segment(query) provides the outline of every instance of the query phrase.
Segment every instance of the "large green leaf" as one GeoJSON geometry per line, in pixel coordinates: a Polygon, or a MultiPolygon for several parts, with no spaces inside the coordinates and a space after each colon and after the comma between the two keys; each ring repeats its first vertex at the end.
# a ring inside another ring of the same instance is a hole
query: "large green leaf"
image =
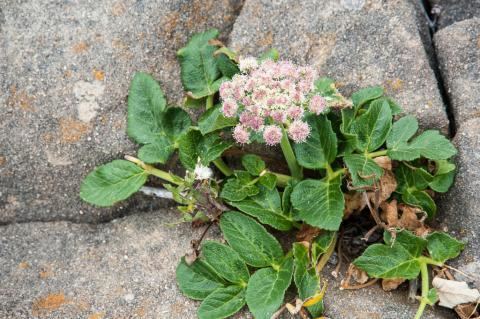
{"type": "Polygon", "coordinates": [[[232,143],[227,141],[222,140],[219,136],[214,133],[211,133],[204,136],[198,131],[194,130],[193,129],[179,139],[178,143],[179,149],[179,158],[184,167],[192,171],[194,170],[198,160],[205,166],[216,159],[220,157],[225,150],[231,147],[232,143]]]}
{"type": "Polygon", "coordinates": [[[435,216],[437,208],[434,201],[426,191],[412,190],[408,190],[402,194],[402,200],[407,204],[421,208],[422,210],[426,212],[429,218],[433,218],[435,216]]]}
{"type": "Polygon", "coordinates": [[[156,141],[150,144],[147,144],[141,147],[138,152],[138,156],[143,162],[148,163],[165,163],[169,158],[174,151],[175,147],[169,139],[164,136],[158,136],[156,141]]]}
{"type": "Polygon", "coordinates": [[[344,161],[349,171],[352,178],[352,183],[354,187],[372,186],[374,182],[378,181],[383,174],[383,169],[374,161],[368,157],[362,154],[351,154],[344,156],[344,161]]]}
{"type": "Polygon", "coordinates": [[[248,284],[246,294],[246,302],[250,310],[256,319],[270,319],[283,302],[286,289],[288,288],[291,282],[293,267],[293,257],[287,257],[277,270],[269,267],[269,268],[260,269],[252,275],[248,284]]]}
{"type": "Polygon", "coordinates": [[[226,127],[235,126],[237,122],[237,118],[227,118],[222,114],[220,105],[211,108],[204,112],[199,119],[198,124],[201,133],[204,135],[226,127]]]}
{"type": "Polygon", "coordinates": [[[390,107],[387,101],[380,99],[372,102],[366,112],[360,116],[353,122],[351,127],[352,133],[354,133],[358,136],[357,147],[360,151],[364,151],[371,152],[379,148],[385,141],[390,131],[392,123],[392,116],[390,107]]]}
{"type": "Polygon", "coordinates": [[[267,232],[265,228],[253,219],[238,212],[227,212],[222,215],[220,222],[220,226],[225,238],[229,244],[245,261],[249,265],[256,267],[265,267],[278,264],[283,255],[282,249],[278,241],[272,235],[267,232]]]}
{"type": "Polygon", "coordinates": [[[395,238],[392,238],[391,232],[385,231],[384,234],[384,241],[386,245],[391,246],[395,244],[399,245],[406,249],[413,257],[417,257],[421,256],[427,244],[426,240],[413,234],[413,233],[407,230],[400,230],[396,232],[395,238]]]}
{"type": "Polygon", "coordinates": [[[115,160],[107,164],[98,167],[90,173],[87,176],[82,183],[80,190],[80,197],[85,201],[92,204],[103,207],[112,205],[119,201],[126,199],[139,190],[142,185],[146,182],[148,174],[140,167],[128,161],[122,160],[115,160]]]}
{"type": "Polygon", "coordinates": [[[395,151],[398,146],[402,143],[407,142],[414,136],[418,129],[418,122],[414,115],[409,115],[404,117],[403,117],[394,123],[386,141],[389,151],[395,151]]]}
{"type": "Polygon", "coordinates": [[[335,237],[335,232],[329,231],[325,231],[315,238],[311,245],[311,257],[313,262],[316,263],[318,262],[319,258],[322,254],[326,253],[331,244],[335,237]]]}
{"type": "Polygon", "coordinates": [[[217,62],[213,54],[218,48],[209,44],[209,41],[216,38],[219,33],[217,29],[212,29],[205,32],[196,34],[192,37],[185,47],[181,49],[177,52],[181,68],[181,78],[185,91],[189,92],[196,99],[211,95],[218,91],[218,89],[223,79],[219,79],[221,73],[218,67],[217,62]]]}
{"type": "Polygon", "coordinates": [[[413,279],[419,275],[420,269],[420,262],[417,256],[413,256],[406,248],[399,244],[395,243],[391,246],[382,244],[374,244],[368,247],[361,256],[354,260],[353,264],[359,268],[367,272],[370,277],[390,279],[396,278],[413,279]]]}
{"type": "Polygon", "coordinates": [[[166,101],[162,90],[158,82],[149,75],[145,73],[139,72],[135,74],[130,86],[128,100],[127,134],[138,143],[143,144],[151,143],[156,141],[156,136],[160,130],[163,114],[166,107],[166,101]]]}
{"type": "Polygon", "coordinates": [[[240,72],[240,71],[237,64],[225,54],[224,53],[220,53],[215,56],[217,64],[217,65],[223,76],[224,76],[230,79],[236,74],[240,72]]]}
{"type": "Polygon", "coordinates": [[[255,176],[259,176],[265,169],[266,167],[265,163],[259,156],[252,154],[247,154],[242,157],[242,166],[251,174],[255,176]]]}
{"type": "Polygon", "coordinates": [[[297,184],[294,189],[291,196],[291,201],[294,208],[294,217],[305,222],[310,225],[329,230],[338,230],[343,217],[344,205],[344,197],[340,188],[342,180],[338,177],[332,180],[305,180],[297,184]]]}
{"type": "Polygon", "coordinates": [[[456,165],[445,160],[440,160],[436,162],[436,171],[433,177],[432,181],[429,182],[429,187],[437,192],[447,192],[453,183],[454,181],[455,171],[456,165]]]}
{"type": "Polygon", "coordinates": [[[230,201],[233,206],[233,202],[241,201],[245,199],[249,196],[253,196],[259,193],[260,189],[254,184],[252,180],[245,181],[238,178],[229,178],[223,186],[222,190],[220,194],[221,198],[230,201]]]}
{"type": "MultiPolygon", "coordinates": [[[[297,288],[300,299],[305,300],[313,296],[320,291],[320,279],[317,275],[314,266],[310,265],[308,249],[303,245],[299,243],[293,243],[294,267],[294,274],[293,276],[295,284],[297,288]]],[[[315,305],[307,308],[311,314],[315,317],[319,316],[323,311],[323,302],[320,302],[315,305]]]]}
{"type": "Polygon", "coordinates": [[[334,160],[337,154],[337,138],[330,121],[325,115],[315,116],[317,115],[311,115],[306,119],[311,129],[310,135],[306,141],[302,143],[298,143],[294,144],[295,154],[300,165],[312,169],[324,168],[334,160]]]}
{"type": "Polygon", "coordinates": [[[408,191],[425,190],[433,179],[433,176],[424,169],[419,167],[408,166],[402,163],[394,170],[398,185],[396,192],[400,193],[404,193],[408,191]]]}
{"type": "Polygon", "coordinates": [[[178,141],[180,137],[184,135],[188,130],[191,124],[191,120],[187,112],[181,108],[175,107],[170,107],[166,109],[162,118],[162,129],[164,133],[170,140],[174,142],[178,141]]]}
{"type": "Polygon", "coordinates": [[[198,259],[191,265],[186,264],[183,257],[176,270],[176,277],[179,288],[183,294],[192,299],[199,300],[203,300],[218,288],[224,287],[225,281],[218,276],[211,266],[202,259],[198,259]]]}
{"type": "Polygon", "coordinates": [[[464,248],[465,244],[463,242],[459,241],[445,233],[441,232],[433,232],[427,236],[427,248],[432,259],[443,263],[447,260],[457,257],[464,248]]]}
{"type": "Polygon", "coordinates": [[[279,230],[286,231],[292,228],[292,217],[282,209],[280,196],[276,188],[269,190],[263,187],[261,187],[259,194],[237,202],[231,202],[230,204],[245,213],[258,219],[261,223],[269,225],[279,230]]]}
{"type": "Polygon", "coordinates": [[[210,294],[201,304],[198,310],[198,315],[199,319],[220,319],[228,317],[239,311],[245,304],[245,288],[233,285],[231,286],[219,288],[210,294]]]}
{"type": "Polygon", "coordinates": [[[228,246],[214,241],[206,241],[202,246],[202,253],[206,260],[217,272],[220,276],[233,283],[242,284],[246,284],[250,276],[248,269],[245,263],[238,254],[238,253],[228,246]]]}
{"type": "Polygon", "coordinates": [[[360,108],[368,102],[383,96],[384,91],[382,87],[378,86],[373,86],[375,87],[369,87],[365,88],[353,93],[351,97],[353,103],[355,107],[355,109],[359,109],[360,108]]]}

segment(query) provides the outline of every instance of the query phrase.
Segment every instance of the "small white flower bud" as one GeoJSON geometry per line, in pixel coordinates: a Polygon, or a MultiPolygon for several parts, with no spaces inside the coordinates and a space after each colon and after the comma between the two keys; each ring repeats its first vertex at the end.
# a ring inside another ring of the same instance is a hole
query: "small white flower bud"
{"type": "Polygon", "coordinates": [[[213,172],[210,168],[199,163],[197,163],[197,164],[194,171],[196,181],[197,180],[205,180],[209,179],[213,176],[213,172]]]}

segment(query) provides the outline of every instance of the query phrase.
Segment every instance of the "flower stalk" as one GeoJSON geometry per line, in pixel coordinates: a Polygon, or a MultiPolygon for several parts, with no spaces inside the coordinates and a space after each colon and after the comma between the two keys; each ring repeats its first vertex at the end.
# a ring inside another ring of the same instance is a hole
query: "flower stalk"
{"type": "Polygon", "coordinates": [[[280,144],[280,145],[288,166],[293,178],[300,180],[303,178],[303,174],[302,169],[299,165],[297,161],[291,145],[286,132],[285,128],[282,128],[282,138],[280,144]]]}

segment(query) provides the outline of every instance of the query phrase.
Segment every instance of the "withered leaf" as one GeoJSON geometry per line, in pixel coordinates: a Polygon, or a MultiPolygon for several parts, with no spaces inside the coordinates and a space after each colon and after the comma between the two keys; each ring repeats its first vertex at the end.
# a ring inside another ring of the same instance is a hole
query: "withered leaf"
{"type": "Polygon", "coordinates": [[[472,303],[464,304],[457,305],[454,309],[455,311],[461,319],[480,319],[479,304],[476,302],[472,303]]]}
{"type": "Polygon", "coordinates": [[[373,160],[382,168],[386,170],[391,171],[392,169],[392,163],[391,159],[387,156],[378,156],[380,157],[375,157],[373,160]]]}
{"type": "Polygon", "coordinates": [[[398,279],[383,279],[382,282],[382,287],[384,291],[391,291],[397,289],[399,285],[401,285],[404,281],[405,283],[405,279],[401,278],[396,278],[398,279]]]}
{"type": "Polygon", "coordinates": [[[365,200],[361,192],[353,191],[348,193],[344,193],[345,204],[344,213],[344,219],[347,219],[352,213],[363,210],[365,208],[366,204],[365,200]]]}
{"type": "Polygon", "coordinates": [[[435,277],[432,282],[432,286],[437,289],[438,296],[440,301],[438,305],[449,308],[453,308],[458,305],[467,303],[476,302],[480,299],[480,293],[477,289],[473,289],[469,288],[467,283],[458,281],[448,280],[437,277],[435,277]]]}
{"type": "Polygon", "coordinates": [[[295,239],[299,242],[306,242],[311,243],[322,231],[321,229],[307,224],[302,224],[301,228],[297,234],[295,239]]]}

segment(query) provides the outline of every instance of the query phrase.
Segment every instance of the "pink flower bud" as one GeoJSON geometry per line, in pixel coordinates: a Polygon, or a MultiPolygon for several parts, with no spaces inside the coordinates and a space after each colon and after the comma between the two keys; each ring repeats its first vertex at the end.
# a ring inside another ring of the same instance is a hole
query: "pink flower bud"
{"type": "Polygon", "coordinates": [[[263,137],[267,145],[272,146],[280,143],[280,142],[282,138],[282,133],[281,128],[275,125],[270,125],[266,126],[263,133],[263,137]]]}
{"type": "Polygon", "coordinates": [[[288,134],[289,136],[294,142],[299,143],[305,142],[310,133],[310,129],[309,125],[305,122],[298,120],[294,120],[288,129],[288,134]]]}
{"type": "Polygon", "coordinates": [[[250,142],[249,139],[250,135],[246,128],[241,125],[236,125],[233,131],[233,136],[237,143],[242,144],[247,144],[250,142]]]}
{"type": "Polygon", "coordinates": [[[238,109],[238,107],[237,103],[233,100],[228,99],[224,101],[222,107],[222,113],[223,113],[225,117],[235,117],[238,109]]]}
{"type": "Polygon", "coordinates": [[[316,95],[311,98],[309,106],[309,110],[314,113],[318,115],[322,113],[325,109],[326,105],[326,101],[322,96],[316,95]]]}
{"type": "Polygon", "coordinates": [[[289,117],[295,120],[298,119],[300,119],[303,115],[304,112],[302,107],[296,106],[292,106],[287,109],[287,113],[288,117],[289,117]]]}

